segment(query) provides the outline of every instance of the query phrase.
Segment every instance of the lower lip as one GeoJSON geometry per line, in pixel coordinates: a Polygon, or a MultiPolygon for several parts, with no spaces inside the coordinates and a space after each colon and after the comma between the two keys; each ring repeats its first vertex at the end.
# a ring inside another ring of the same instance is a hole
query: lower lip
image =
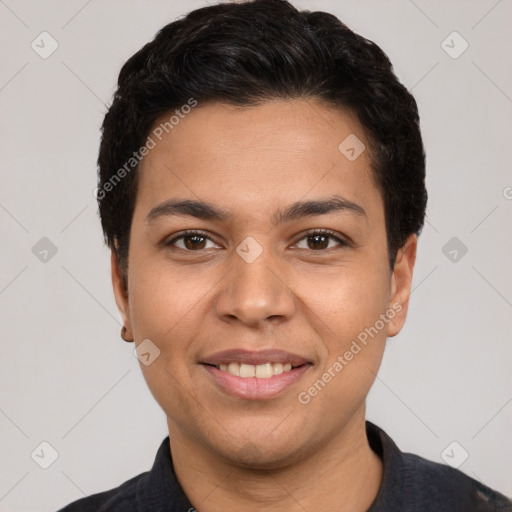
{"type": "Polygon", "coordinates": [[[252,377],[244,378],[236,376],[210,365],[202,364],[201,366],[209,373],[222,390],[237,397],[249,400],[261,400],[273,398],[280,394],[297,382],[312,365],[306,364],[283,373],[269,378],[262,378],[252,377]]]}

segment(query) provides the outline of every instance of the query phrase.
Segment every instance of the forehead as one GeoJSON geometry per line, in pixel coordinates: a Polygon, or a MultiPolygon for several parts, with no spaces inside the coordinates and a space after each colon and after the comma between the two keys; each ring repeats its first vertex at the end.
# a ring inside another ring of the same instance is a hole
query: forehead
{"type": "MultiPolygon", "coordinates": [[[[357,118],[350,112],[332,108],[316,100],[278,100],[251,107],[238,107],[220,103],[200,104],[161,134],[155,145],[144,158],[140,166],[139,187],[136,210],[147,211],[155,204],[174,196],[191,197],[229,206],[255,210],[267,208],[269,202],[285,202],[338,192],[353,201],[365,204],[380,197],[373,182],[367,138],[357,118]]],[[[170,116],[165,115],[155,123],[154,128],[162,125],[170,116]]]]}

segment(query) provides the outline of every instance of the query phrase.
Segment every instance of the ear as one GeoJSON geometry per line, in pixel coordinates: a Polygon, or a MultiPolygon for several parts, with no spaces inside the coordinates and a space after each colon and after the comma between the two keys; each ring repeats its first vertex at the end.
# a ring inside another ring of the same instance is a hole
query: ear
{"type": "Polygon", "coordinates": [[[114,250],[111,250],[111,272],[113,289],[116,303],[119,310],[122,316],[124,325],[127,329],[126,334],[129,340],[134,338],[130,315],[128,296],[128,294],[123,285],[121,274],[114,250]]]}
{"type": "Polygon", "coordinates": [[[396,313],[394,317],[389,320],[387,336],[391,337],[397,335],[402,328],[405,322],[407,314],[411,289],[414,265],[415,264],[417,245],[417,235],[411,234],[407,239],[403,247],[398,250],[391,279],[391,295],[389,308],[396,313]]]}

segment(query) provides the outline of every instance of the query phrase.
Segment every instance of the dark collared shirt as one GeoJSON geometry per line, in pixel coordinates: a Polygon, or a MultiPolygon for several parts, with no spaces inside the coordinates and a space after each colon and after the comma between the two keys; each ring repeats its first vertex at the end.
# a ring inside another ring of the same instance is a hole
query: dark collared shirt
{"type": "MultiPolygon", "coordinates": [[[[383,479],[376,497],[368,512],[512,512],[512,501],[459,471],[448,466],[432,462],[415,455],[402,452],[385,432],[368,421],[366,427],[368,439],[371,447],[383,461],[383,479]]],[[[152,469],[129,480],[116,488],[78,500],[63,508],[58,512],[191,512],[195,511],[179,484],[174,473],[168,436],[162,443],[156,456],[152,469]]]]}

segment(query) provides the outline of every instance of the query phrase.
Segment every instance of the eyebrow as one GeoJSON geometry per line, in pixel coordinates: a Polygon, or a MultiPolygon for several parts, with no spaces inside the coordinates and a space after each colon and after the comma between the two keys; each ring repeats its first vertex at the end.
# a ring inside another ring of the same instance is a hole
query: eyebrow
{"type": "MultiPolygon", "coordinates": [[[[300,201],[292,204],[283,211],[276,212],[272,218],[273,224],[280,224],[305,217],[322,215],[335,212],[346,212],[361,217],[367,217],[365,210],[358,204],[336,195],[334,195],[326,199],[320,200],[300,201]]],[[[187,200],[171,199],[161,203],[150,210],[146,217],[146,223],[151,223],[163,217],[176,216],[192,216],[204,220],[227,221],[232,218],[232,214],[226,210],[206,202],[197,200],[187,200]]]]}

